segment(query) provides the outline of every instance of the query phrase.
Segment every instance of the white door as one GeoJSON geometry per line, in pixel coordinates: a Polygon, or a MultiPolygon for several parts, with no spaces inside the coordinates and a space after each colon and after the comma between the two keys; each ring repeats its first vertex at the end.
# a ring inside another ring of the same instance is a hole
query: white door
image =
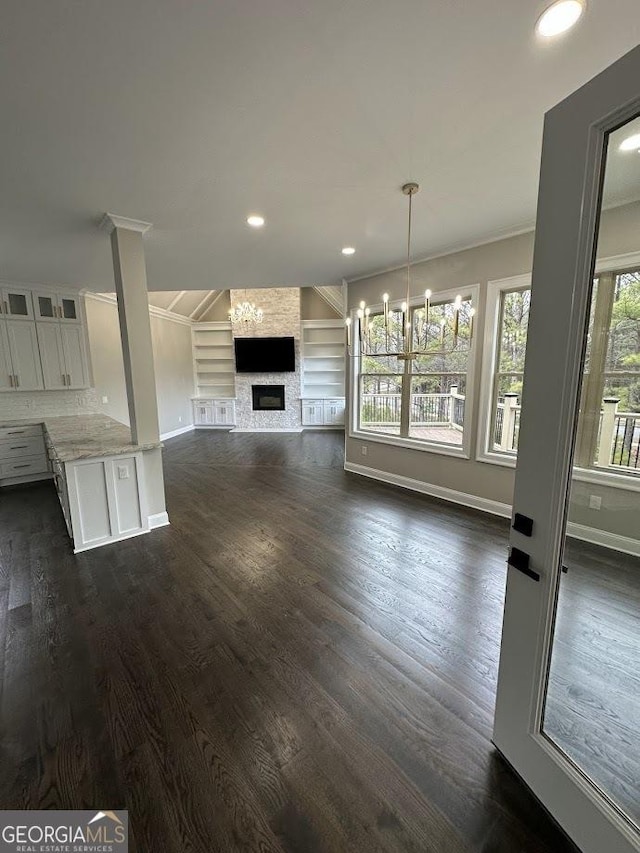
{"type": "Polygon", "coordinates": [[[38,323],[36,325],[42,365],[45,390],[61,390],[67,388],[67,373],[60,326],[59,323],[38,323]]]}
{"type": "Polygon", "coordinates": [[[640,198],[640,156],[628,140],[635,136],[640,147],[640,50],[639,46],[548,113],[545,122],[515,493],[494,734],[496,746],[584,853],[629,853],[640,850],[640,487],[639,473],[640,407],[636,394],[640,387],[634,364],[640,364],[640,256],[616,259],[613,273],[595,274],[617,236],[609,230],[599,233],[600,210],[607,208],[608,229],[625,228],[625,200],[640,198]]]}
{"type": "Polygon", "coordinates": [[[84,330],[81,325],[67,325],[61,324],[60,331],[66,367],[66,379],[67,387],[74,389],[86,388],[89,384],[88,369],[84,334],[84,330]]]}
{"type": "Polygon", "coordinates": [[[13,366],[12,365],[6,326],[5,322],[0,322],[0,391],[5,391],[14,390],[13,366]]]}
{"type": "Polygon", "coordinates": [[[18,320],[8,320],[6,326],[10,353],[13,366],[14,381],[18,390],[27,391],[40,390],[44,388],[41,365],[35,327],[35,323],[25,323],[18,320]]]}

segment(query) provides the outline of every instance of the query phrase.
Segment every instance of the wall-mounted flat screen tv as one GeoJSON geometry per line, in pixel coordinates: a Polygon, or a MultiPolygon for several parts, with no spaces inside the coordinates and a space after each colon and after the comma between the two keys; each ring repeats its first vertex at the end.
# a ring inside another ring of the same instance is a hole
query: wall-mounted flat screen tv
{"type": "Polygon", "coordinates": [[[293,337],[236,337],[234,340],[236,373],[262,373],[295,372],[295,346],[293,337]]]}

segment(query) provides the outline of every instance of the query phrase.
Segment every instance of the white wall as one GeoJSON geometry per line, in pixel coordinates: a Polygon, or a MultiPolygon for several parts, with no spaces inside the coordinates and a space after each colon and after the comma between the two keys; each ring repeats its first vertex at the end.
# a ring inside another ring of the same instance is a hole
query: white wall
{"type": "MultiPolygon", "coordinates": [[[[193,374],[190,326],[167,318],[151,315],[151,325],[160,433],[163,435],[193,424],[191,398],[193,394],[193,374]]],[[[129,420],[117,308],[115,302],[96,295],[87,295],[86,302],[87,323],[95,389],[101,410],[106,414],[127,425],[129,420]],[[102,397],[107,397],[107,403],[102,403],[102,397]]]]}

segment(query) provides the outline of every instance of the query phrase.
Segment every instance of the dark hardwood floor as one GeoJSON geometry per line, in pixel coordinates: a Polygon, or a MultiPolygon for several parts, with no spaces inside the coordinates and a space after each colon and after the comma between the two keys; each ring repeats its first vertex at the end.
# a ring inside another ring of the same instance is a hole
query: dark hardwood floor
{"type": "Polygon", "coordinates": [[[130,849],[143,853],[234,851],[382,851],[518,853],[562,853],[573,849],[532,796],[496,754],[490,742],[504,590],[507,522],[370,481],[343,471],[341,434],[249,435],[198,433],[166,442],[165,473],[171,527],[77,556],[72,554],[53,487],[48,484],[13,489],[0,495],[0,808],[129,808],[133,839],[130,849]]]}

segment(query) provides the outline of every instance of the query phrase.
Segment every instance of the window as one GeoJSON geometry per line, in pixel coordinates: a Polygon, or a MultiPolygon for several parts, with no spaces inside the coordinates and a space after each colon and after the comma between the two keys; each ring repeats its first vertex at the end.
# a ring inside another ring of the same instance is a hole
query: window
{"type": "MultiPolygon", "coordinates": [[[[583,468],[607,469],[608,473],[640,474],[640,269],[626,271],[600,271],[594,281],[585,360],[585,374],[582,388],[580,425],[576,448],[576,464],[583,468]]],[[[506,464],[515,464],[519,433],[521,396],[531,293],[528,276],[489,284],[487,313],[494,318],[493,335],[488,334],[485,362],[491,372],[483,377],[484,434],[481,439],[484,452],[478,457],[490,461],[501,461],[506,464]]]]}
{"type": "Polygon", "coordinates": [[[406,360],[384,353],[402,351],[404,346],[400,308],[390,309],[389,329],[387,333],[382,309],[370,316],[366,329],[367,353],[356,359],[357,380],[354,384],[359,398],[354,410],[357,414],[355,431],[377,435],[381,440],[447,450],[459,454],[467,451],[465,440],[465,422],[471,411],[467,403],[471,349],[470,330],[472,293],[463,293],[459,311],[458,336],[454,343],[455,295],[439,294],[430,305],[429,321],[426,325],[423,306],[415,305],[410,308],[409,317],[413,350],[427,350],[414,359],[406,360]]]}
{"type": "Polygon", "coordinates": [[[492,450],[515,456],[519,434],[521,393],[522,389],[531,293],[530,287],[515,287],[517,288],[501,290],[499,300],[499,305],[497,346],[492,386],[492,418],[490,426],[490,446],[492,450]]]}

